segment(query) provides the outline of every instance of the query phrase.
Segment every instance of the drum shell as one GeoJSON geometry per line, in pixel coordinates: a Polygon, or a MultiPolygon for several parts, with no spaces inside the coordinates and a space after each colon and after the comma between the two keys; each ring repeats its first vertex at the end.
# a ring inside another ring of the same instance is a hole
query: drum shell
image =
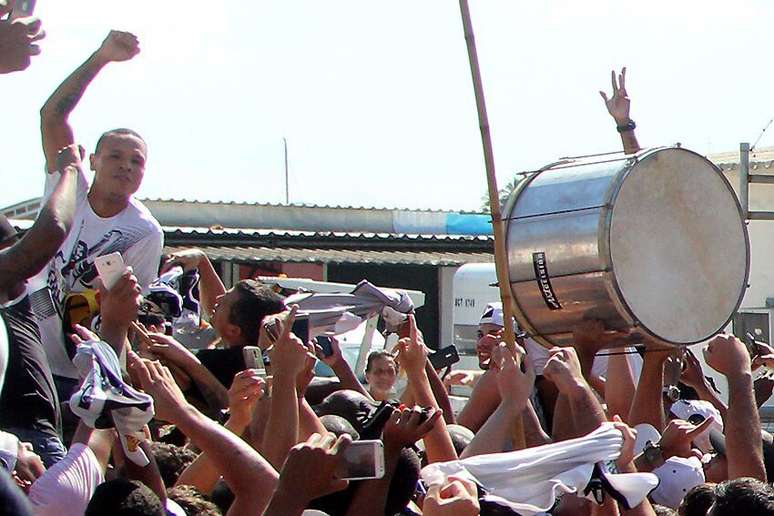
{"type": "MultiPolygon", "coordinates": [[[[694,342],[680,342],[655,334],[637,320],[621,292],[616,279],[609,246],[611,214],[616,197],[627,176],[638,162],[663,149],[656,149],[628,157],[611,158],[607,161],[574,164],[569,168],[549,167],[522,181],[510,197],[505,209],[506,233],[511,288],[516,307],[516,317],[519,325],[545,345],[570,345],[572,341],[572,328],[583,320],[600,319],[608,329],[633,330],[669,344],[689,344],[694,342]],[[548,282],[548,300],[541,289],[546,287],[539,272],[540,252],[543,256],[544,272],[548,282]],[[549,308],[555,297],[561,309],[549,308]]],[[[741,212],[732,189],[719,170],[707,161],[723,181],[735,206],[746,250],[746,269],[734,310],[727,314],[727,319],[717,322],[718,330],[727,324],[743,297],[749,271],[749,243],[741,212]]],[[[698,156],[684,149],[676,150],[698,156]]]]}

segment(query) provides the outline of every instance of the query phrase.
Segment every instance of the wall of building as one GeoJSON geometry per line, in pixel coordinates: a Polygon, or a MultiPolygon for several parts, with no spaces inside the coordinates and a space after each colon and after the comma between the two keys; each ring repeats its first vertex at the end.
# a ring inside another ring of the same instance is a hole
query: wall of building
{"type": "MultiPolygon", "coordinates": [[[[750,239],[750,253],[751,257],[749,287],[743,300],[742,307],[759,307],[764,306],[767,297],[774,297],[774,221],[750,221],[748,225],[748,231],[750,239]]],[[[749,209],[755,211],[774,211],[774,185],[756,184],[750,185],[749,194],[749,209]]],[[[738,169],[726,172],[725,176],[729,181],[737,194],[740,190],[738,169]]],[[[718,242],[720,252],[722,249],[722,242],[718,242]]]]}

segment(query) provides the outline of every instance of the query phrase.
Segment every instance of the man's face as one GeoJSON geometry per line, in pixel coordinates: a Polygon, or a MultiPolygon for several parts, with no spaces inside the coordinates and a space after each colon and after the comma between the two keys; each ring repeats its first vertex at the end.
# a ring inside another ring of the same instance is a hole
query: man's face
{"type": "Polygon", "coordinates": [[[397,369],[393,360],[386,357],[379,357],[373,359],[369,372],[366,373],[366,379],[370,387],[374,390],[381,393],[387,393],[391,391],[395,384],[397,376],[397,369]]]}
{"type": "Polygon", "coordinates": [[[491,356],[494,347],[498,345],[500,339],[496,337],[502,329],[500,326],[488,323],[486,324],[480,324],[477,334],[478,338],[476,346],[476,351],[481,369],[488,369],[491,356]]]}
{"type": "Polygon", "coordinates": [[[127,199],[138,190],[144,175],[147,152],[145,144],[138,138],[132,135],[112,134],[103,138],[97,153],[90,156],[91,169],[95,171],[94,186],[101,193],[127,199]]]}
{"type": "Polygon", "coordinates": [[[233,326],[230,319],[231,310],[234,304],[238,299],[239,294],[232,288],[216,298],[216,302],[212,312],[211,323],[221,337],[228,334],[229,329],[229,325],[233,326]]]}

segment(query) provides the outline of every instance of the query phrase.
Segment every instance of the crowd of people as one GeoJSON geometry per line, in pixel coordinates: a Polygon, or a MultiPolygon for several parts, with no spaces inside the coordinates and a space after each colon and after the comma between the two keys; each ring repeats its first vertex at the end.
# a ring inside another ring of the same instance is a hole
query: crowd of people
{"type": "MultiPolygon", "coordinates": [[[[0,487],[0,513],[18,515],[216,515],[372,514],[737,515],[774,514],[774,439],[761,428],[759,408],[772,394],[774,381],[753,371],[774,365],[774,349],[759,343],[753,353],[736,337],[718,334],[705,348],[704,362],[727,380],[728,400],[723,400],[692,351],[648,340],[635,347],[614,348],[615,335],[596,320],[575,327],[573,347],[546,348],[519,332],[515,343],[503,342],[507,321],[499,304],[490,304],[482,315],[476,349],[479,370],[435,369],[412,312],[400,315],[395,346],[369,353],[362,382],[333,337],[325,350],[320,341],[293,333],[300,310],[274,289],[253,280],[241,280],[227,290],[205,253],[194,248],[162,257],[163,234],[157,221],[134,196],[142,181],[147,155],[147,142],[130,128],[105,131],[90,155],[78,145],[68,118],[104,66],[131,59],[139,52],[139,42],[131,33],[111,31],[100,47],[56,89],[40,111],[46,172],[44,205],[32,227],[22,234],[5,219],[0,220],[0,487]],[[378,439],[379,472],[349,476],[341,472],[355,443],[378,439]],[[96,271],[95,259],[119,252],[126,268],[111,285],[96,271]],[[455,412],[450,392],[462,388],[471,390],[464,408],[455,412]],[[258,348],[258,363],[247,363],[245,350],[258,348]],[[329,367],[334,376],[317,376],[318,360],[329,367]],[[193,345],[187,338],[194,332],[204,336],[193,345]],[[89,183],[84,163],[95,173],[89,183]]],[[[25,70],[44,35],[39,19],[9,17],[14,0],[0,1],[0,74],[25,70]]],[[[629,110],[624,71],[612,77],[613,95],[601,92],[628,154],[639,150],[629,110]]]]}

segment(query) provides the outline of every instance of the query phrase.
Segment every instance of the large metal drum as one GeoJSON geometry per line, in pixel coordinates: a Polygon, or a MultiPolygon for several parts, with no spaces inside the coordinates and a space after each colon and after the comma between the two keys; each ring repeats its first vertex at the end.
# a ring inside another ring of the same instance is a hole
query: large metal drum
{"type": "Polygon", "coordinates": [[[743,299],[749,272],[749,239],[740,207],[733,190],[718,168],[704,157],[679,147],[645,150],[635,155],[609,155],[560,161],[526,178],[511,195],[504,212],[511,287],[516,306],[516,317],[521,327],[544,345],[570,345],[574,326],[586,319],[601,319],[609,329],[632,330],[674,345],[687,345],[706,340],[726,326],[743,299]]]}

